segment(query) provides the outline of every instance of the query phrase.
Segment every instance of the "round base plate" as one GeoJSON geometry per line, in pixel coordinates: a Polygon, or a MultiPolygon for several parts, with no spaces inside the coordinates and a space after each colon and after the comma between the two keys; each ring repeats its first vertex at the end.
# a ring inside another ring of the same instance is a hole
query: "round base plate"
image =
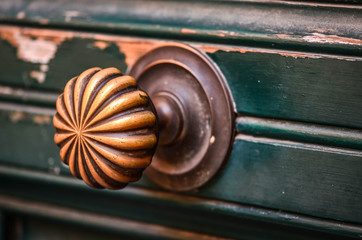
{"type": "Polygon", "coordinates": [[[176,43],[172,43],[155,48],[139,59],[128,74],[136,78],[141,89],[145,90],[153,100],[157,101],[161,97],[168,99],[178,106],[178,113],[181,117],[176,120],[182,123],[182,127],[175,129],[166,127],[161,130],[159,144],[151,164],[145,172],[146,176],[159,185],[173,191],[189,191],[200,187],[210,180],[218,171],[221,167],[228,154],[234,133],[234,116],[231,98],[225,80],[220,72],[207,55],[187,45],[176,43]],[[164,135],[172,136],[172,142],[162,138],[164,135]]]}

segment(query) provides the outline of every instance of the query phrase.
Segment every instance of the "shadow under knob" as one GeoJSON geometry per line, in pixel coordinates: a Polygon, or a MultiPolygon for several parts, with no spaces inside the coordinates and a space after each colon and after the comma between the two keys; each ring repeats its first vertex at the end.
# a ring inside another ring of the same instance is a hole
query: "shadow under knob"
{"type": "Polygon", "coordinates": [[[117,68],[91,68],[69,81],[64,89],[64,93],[59,96],[56,106],[57,112],[53,119],[53,123],[56,129],[54,140],[59,147],[61,160],[68,165],[71,172],[74,176],[85,181],[90,187],[97,188],[119,189],[124,187],[130,182],[137,181],[142,175],[143,171],[151,162],[158,140],[157,116],[153,105],[148,95],[137,87],[135,79],[129,76],[124,76],[117,68]]]}

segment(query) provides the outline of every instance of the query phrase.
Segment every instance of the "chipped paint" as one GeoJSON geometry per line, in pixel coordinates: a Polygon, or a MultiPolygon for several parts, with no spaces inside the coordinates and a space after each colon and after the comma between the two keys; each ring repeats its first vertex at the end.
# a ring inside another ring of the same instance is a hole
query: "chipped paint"
{"type": "Polygon", "coordinates": [[[85,15],[85,14],[78,11],[65,11],[64,15],[65,17],[65,22],[69,22],[73,19],[71,18],[84,17],[85,15]]]}
{"type": "Polygon", "coordinates": [[[94,46],[102,50],[106,49],[110,44],[107,42],[101,41],[97,41],[93,43],[93,47],[94,46]]]}
{"type": "Polygon", "coordinates": [[[291,35],[285,34],[276,34],[275,36],[280,39],[290,39],[293,37],[291,35]]]}
{"type": "Polygon", "coordinates": [[[212,54],[218,51],[231,52],[246,53],[250,52],[251,53],[271,53],[276,54],[287,57],[300,58],[320,58],[322,57],[315,54],[312,55],[310,54],[295,53],[286,51],[281,51],[281,50],[273,52],[270,50],[258,49],[246,48],[242,48],[228,47],[222,46],[202,45],[197,45],[197,49],[198,48],[208,53],[212,54]]]}
{"type": "Polygon", "coordinates": [[[50,124],[51,122],[51,117],[46,115],[34,115],[32,119],[34,123],[42,125],[45,124],[50,124]]]}
{"type": "Polygon", "coordinates": [[[16,18],[19,19],[24,19],[26,15],[25,12],[21,11],[17,13],[16,18]]]}
{"type": "Polygon", "coordinates": [[[287,53],[282,52],[278,53],[279,55],[288,57],[299,58],[321,58],[316,55],[299,54],[295,53],[287,53]]]}
{"type": "Polygon", "coordinates": [[[335,35],[327,35],[319,33],[313,33],[312,35],[308,36],[304,36],[302,39],[308,42],[315,43],[339,44],[356,45],[362,45],[362,40],[358,39],[357,39],[342,37],[335,35]]]}
{"type": "Polygon", "coordinates": [[[59,44],[65,40],[66,36],[56,36],[50,37],[36,36],[36,32],[34,32],[30,35],[25,33],[19,28],[11,28],[10,31],[0,31],[0,37],[9,42],[13,46],[17,48],[17,57],[22,60],[26,62],[44,64],[48,64],[50,60],[54,58],[56,52],[59,44]]]}
{"type": "Polygon", "coordinates": [[[45,72],[47,72],[49,70],[49,66],[45,64],[41,64],[43,65],[40,65],[40,71],[45,72]]]}
{"type": "Polygon", "coordinates": [[[145,41],[129,41],[131,42],[125,41],[121,41],[123,42],[117,42],[117,44],[121,52],[125,54],[125,61],[128,67],[129,66],[133,66],[136,61],[143,55],[152,48],[157,45],[158,45],[159,42],[145,41]]]}
{"type": "Polygon", "coordinates": [[[206,45],[197,45],[194,47],[196,47],[208,53],[214,53],[218,51],[233,52],[237,52],[242,53],[251,52],[254,50],[250,49],[241,48],[231,47],[220,46],[206,45]]]}
{"type": "Polygon", "coordinates": [[[181,31],[182,34],[197,34],[198,32],[197,31],[192,29],[182,28],[181,31]]]}
{"type": "Polygon", "coordinates": [[[49,69],[48,65],[44,64],[41,64],[40,67],[40,71],[34,70],[30,72],[30,77],[37,80],[38,83],[41,84],[45,81],[46,77],[46,73],[49,69]]]}
{"type": "Polygon", "coordinates": [[[211,31],[197,30],[185,28],[182,28],[181,31],[182,34],[206,34],[212,36],[224,37],[229,36],[235,36],[238,34],[235,32],[227,31],[223,30],[211,31]]]}
{"type": "Polygon", "coordinates": [[[30,72],[30,77],[37,80],[37,82],[41,84],[45,81],[46,77],[46,73],[39,71],[34,70],[30,72]]]}
{"type": "MultiPolygon", "coordinates": [[[[207,32],[207,35],[214,36],[222,37],[223,38],[227,36],[228,34],[229,36],[229,32],[228,31],[224,31],[218,30],[220,31],[212,32],[207,32]]],[[[234,34],[235,36],[235,33],[234,34]]]]}
{"type": "Polygon", "coordinates": [[[49,24],[50,21],[47,19],[40,19],[39,18],[38,23],[42,25],[46,25],[49,24]]]}
{"type": "Polygon", "coordinates": [[[12,122],[16,123],[20,121],[25,119],[26,117],[25,113],[23,112],[18,111],[10,113],[9,117],[11,121],[12,122]]]}
{"type": "Polygon", "coordinates": [[[46,64],[54,57],[57,50],[57,45],[53,42],[48,40],[40,39],[33,39],[25,37],[23,37],[20,35],[15,35],[14,37],[16,38],[18,45],[18,50],[17,54],[19,58],[27,62],[36,63],[46,64]]]}
{"type": "MultiPolygon", "coordinates": [[[[30,57],[30,56],[25,57],[20,53],[25,51],[23,50],[19,50],[19,39],[34,40],[39,40],[53,42],[57,48],[64,40],[75,38],[95,39],[94,46],[102,50],[106,49],[109,44],[114,43],[119,47],[119,51],[125,55],[125,61],[128,66],[133,66],[136,61],[147,52],[153,48],[166,42],[161,40],[153,39],[147,39],[128,37],[122,37],[113,35],[99,34],[94,34],[83,32],[78,32],[55,30],[46,29],[24,28],[8,26],[0,26],[0,37],[6,40],[14,46],[18,48],[18,57],[22,57],[27,61],[34,61],[34,56],[30,57]]],[[[355,61],[360,58],[326,54],[322,54],[281,50],[277,49],[269,49],[235,46],[216,44],[209,44],[191,43],[190,45],[207,53],[211,54],[219,51],[245,53],[261,53],[276,54],[287,57],[300,58],[331,58],[350,61],[355,61]]],[[[285,34],[277,34],[275,36],[281,39],[297,39],[301,40],[303,36],[297,36],[285,34]]],[[[35,59],[37,63],[49,61],[54,55],[49,55],[44,58],[36,57],[40,53],[35,53],[35,59]]],[[[354,39],[338,38],[338,41],[359,44],[360,40],[354,39]]],[[[309,41],[313,41],[317,38],[323,37],[328,39],[333,35],[326,35],[320,34],[318,35],[314,35],[314,40],[309,39],[309,41]]],[[[185,28],[181,31],[187,34],[198,33],[195,30],[185,28]]],[[[222,31],[218,31],[217,34],[226,34],[222,31]]],[[[33,77],[35,75],[39,76],[39,74],[33,73],[33,77]]],[[[41,70],[39,72],[47,72],[41,70]]],[[[40,76],[40,83],[42,78],[40,76]]],[[[231,35],[236,33],[232,32],[231,35]]]]}

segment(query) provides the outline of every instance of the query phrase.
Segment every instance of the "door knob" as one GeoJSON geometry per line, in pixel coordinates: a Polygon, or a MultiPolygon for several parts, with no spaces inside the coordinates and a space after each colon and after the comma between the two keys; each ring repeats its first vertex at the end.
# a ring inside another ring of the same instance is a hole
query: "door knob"
{"type": "Polygon", "coordinates": [[[63,93],[59,97],[56,104],[57,112],[53,119],[53,123],[57,131],[54,137],[54,141],[60,148],[61,160],[68,165],[73,176],[83,179],[90,186],[96,188],[118,189],[126,186],[128,182],[136,181],[140,178],[143,170],[149,165],[157,143],[157,134],[156,115],[153,105],[148,96],[144,91],[138,89],[135,79],[129,76],[122,76],[121,72],[115,68],[102,69],[98,68],[90,68],[68,82],[63,93]]]}
{"type": "Polygon", "coordinates": [[[97,67],[86,70],[77,77],[72,78],[66,85],[56,104],[57,112],[52,121],[56,129],[54,140],[59,147],[61,160],[68,166],[72,175],[85,181],[87,185],[96,188],[119,189],[124,187],[129,183],[140,179],[144,170],[149,178],[165,188],[176,191],[188,191],[204,185],[218,172],[227,156],[233,135],[233,123],[234,119],[231,99],[225,82],[220,72],[206,55],[186,45],[180,44],[168,44],[154,49],[139,59],[129,73],[133,76],[123,75],[120,70],[112,67],[103,69],[97,67]]]}

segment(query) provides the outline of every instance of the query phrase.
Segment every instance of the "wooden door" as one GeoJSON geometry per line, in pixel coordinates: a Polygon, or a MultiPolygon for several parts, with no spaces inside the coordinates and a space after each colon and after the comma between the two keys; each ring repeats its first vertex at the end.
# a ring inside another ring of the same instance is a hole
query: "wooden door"
{"type": "Polygon", "coordinates": [[[3,0],[0,4],[0,190],[1,234],[4,239],[201,239],[217,238],[244,239],[329,239],[358,238],[362,236],[362,11],[359,1],[336,2],[332,1],[308,2],[286,1],[153,1],[37,0],[3,0]],[[165,190],[145,178],[121,191],[94,190],[72,177],[60,160],[58,150],[53,141],[54,128],[51,123],[55,110],[55,101],[69,79],[87,68],[115,66],[125,72],[144,54],[155,46],[169,42],[183,42],[205,52],[215,63],[225,76],[235,105],[235,136],[231,152],[223,168],[212,181],[196,191],[180,193],[165,190]]]}

